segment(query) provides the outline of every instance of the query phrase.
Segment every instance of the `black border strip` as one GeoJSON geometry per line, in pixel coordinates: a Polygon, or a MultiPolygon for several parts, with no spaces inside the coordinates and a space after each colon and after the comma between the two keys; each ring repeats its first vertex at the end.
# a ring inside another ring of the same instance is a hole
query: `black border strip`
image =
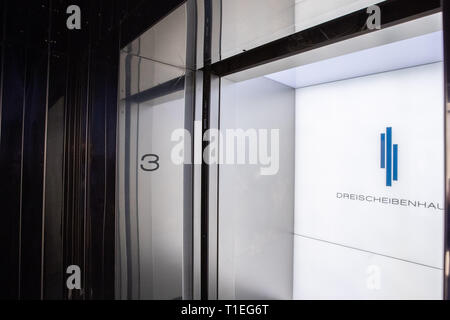
{"type": "MultiPolygon", "coordinates": [[[[185,147],[190,146],[190,162],[183,165],[183,289],[182,298],[185,300],[193,300],[193,256],[194,252],[193,245],[193,215],[194,173],[193,169],[194,159],[194,127],[196,96],[196,76],[195,71],[186,70],[186,74],[184,79],[185,89],[185,109],[184,113],[185,117],[184,124],[185,128],[190,134],[191,139],[185,147]]],[[[195,66],[197,55],[197,4],[196,0],[188,0],[186,4],[187,23],[186,62],[187,66],[195,66]]]]}
{"type": "MultiPolygon", "coordinates": [[[[130,207],[130,198],[129,194],[130,184],[130,180],[129,173],[124,175],[124,191],[126,194],[124,198],[125,200],[124,206],[125,210],[125,230],[127,258],[126,259],[127,265],[126,269],[127,275],[127,290],[126,299],[132,299],[132,283],[133,279],[132,270],[132,263],[130,255],[132,251],[131,244],[131,230],[130,207]]],[[[131,128],[130,121],[131,103],[128,97],[127,99],[125,105],[125,157],[124,161],[125,169],[129,168],[131,160],[130,157],[130,146],[129,144],[131,128]]],[[[125,93],[127,96],[130,94],[131,86],[131,55],[127,55],[125,62],[125,93]]]]}
{"type": "MultiPolygon", "coordinates": [[[[366,8],[302,31],[293,34],[239,54],[215,63],[211,67],[213,72],[219,76],[225,76],[297,54],[328,45],[347,39],[359,36],[373,31],[366,28],[361,31],[361,26],[365,26],[368,16],[366,8]]],[[[440,11],[441,7],[441,0],[389,0],[378,4],[381,10],[382,28],[402,23],[406,20],[411,20],[418,17],[428,15],[440,11]]]]}
{"type": "MultiPolygon", "coordinates": [[[[203,159],[201,167],[201,300],[208,300],[209,274],[209,256],[208,252],[209,248],[209,183],[209,166],[203,159]]],[[[204,32],[204,54],[203,83],[202,120],[202,138],[206,131],[210,129],[210,115],[211,93],[211,57],[212,35],[212,0],[205,0],[204,5],[204,15],[205,19],[204,32]]],[[[208,144],[206,141],[202,141],[202,155],[208,144]]]]}

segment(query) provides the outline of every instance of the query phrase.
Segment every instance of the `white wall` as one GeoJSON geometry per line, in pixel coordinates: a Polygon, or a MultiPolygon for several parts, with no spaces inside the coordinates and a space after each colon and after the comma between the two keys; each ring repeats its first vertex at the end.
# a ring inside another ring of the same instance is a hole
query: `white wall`
{"type": "Polygon", "coordinates": [[[420,298],[442,298],[443,241],[443,210],[438,210],[336,198],[338,193],[345,193],[415,200],[437,203],[442,207],[444,202],[443,79],[442,62],[416,67],[309,87],[296,90],[296,135],[295,230],[294,298],[354,298],[358,299],[389,298],[411,299],[420,298]],[[393,142],[399,145],[399,180],[393,182],[392,187],[386,187],[385,170],[380,168],[380,135],[389,125],[393,131],[393,142]]]}

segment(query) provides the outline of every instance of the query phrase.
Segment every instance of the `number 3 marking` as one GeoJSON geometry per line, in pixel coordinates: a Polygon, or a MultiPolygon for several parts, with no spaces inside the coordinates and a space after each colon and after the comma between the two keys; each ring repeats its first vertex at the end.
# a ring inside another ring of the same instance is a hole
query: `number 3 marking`
{"type": "Polygon", "coordinates": [[[145,154],[147,155],[143,155],[141,159],[142,162],[146,160],[148,158],[153,158],[152,160],[148,160],[147,164],[152,164],[155,166],[152,168],[146,168],[142,163],[140,166],[142,170],[152,172],[150,171],[155,171],[159,169],[159,156],[154,154],[145,154]]]}

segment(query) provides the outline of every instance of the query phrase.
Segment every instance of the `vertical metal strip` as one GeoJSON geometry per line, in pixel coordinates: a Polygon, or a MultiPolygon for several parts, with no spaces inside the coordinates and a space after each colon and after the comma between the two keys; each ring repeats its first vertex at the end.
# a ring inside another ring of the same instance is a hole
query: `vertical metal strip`
{"type": "MultiPolygon", "coordinates": [[[[214,137],[214,139],[219,139],[218,143],[219,145],[218,157],[215,159],[209,159],[209,180],[208,193],[209,197],[208,210],[208,233],[209,237],[208,242],[208,266],[209,264],[208,275],[209,279],[208,284],[208,300],[216,300],[218,297],[217,284],[218,276],[217,272],[218,266],[218,209],[219,166],[219,163],[210,160],[219,160],[221,155],[220,152],[220,134],[219,137],[214,137]]],[[[219,120],[220,116],[219,100],[220,84],[220,78],[211,73],[210,102],[210,121],[209,123],[211,132],[219,130],[220,126],[219,120]]],[[[212,137],[210,133],[208,140],[210,144],[212,137]]]]}
{"type": "MultiPolygon", "coordinates": [[[[65,89],[64,98],[64,113],[63,117],[64,121],[63,152],[62,167],[62,203],[61,222],[61,226],[60,228],[62,244],[61,247],[61,274],[64,275],[65,271],[64,264],[66,248],[64,244],[65,241],[66,231],[65,225],[66,221],[66,203],[67,197],[66,190],[67,174],[66,169],[67,171],[68,151],[67,153],[69,135],[68,128],[68,118],[69,114],[68,109],[69,103],[68,99],[69,85],[69,57],[67,57],[65,61],[65,89]]],[[[61,295],[64,299],[65,286],[64,279],[60,285],[62,285],[61,291],[61,295]]],[[[62,280],[64,277],[62,275],[62,280]]]]}
{"type": "MultiPolygon", "coordinates": [[[[104,192],[103,194],[104,200],[102,216],[102,250],[101,248],[102,256],[101,265],[102,275],[102,296],[105,297],[105,249],[105,243],[106,223],[106,219],[107,207],[106,203],[107,195],[107,163],[107,133],[108,125],[107,127],[108,112],[107,108],[108,98],[108,93],[105,89],[104,96],[104,138],[104,180],[104,192]]],[[[105,87],[107,87],[107,81],[105,78],[105,87]]]]}
{"type": "Polygon", "coordinates": [[[444,273],[443,296],[445,300],[450,300],[450,221],[449,217],[450,201],[450,139],[448,139],[450,132],[450,61],[450,5],[449,1],[441,1],[443,13],[444,55],[444,97],[445,95],[444,104],[445,102],[444,110],[444,146],[445,150],[444,150],[445,190],[444,238],[444,273]]]}
{"type": "Polygon", "coordinates": [[[47,55],[47,69],[46,92],[44,133],[44,148],[43,171],[43,177],[42,200],[42,222],[41,255],[41,300],[45,299],[44,298],[44,268],[45,246],[45,216],[46,194],[46,182],[47,160],[47,151],[48,119],[49,97],[50,73],[51,52],[51,48],[52,14],[52,0],[49,0],[49,14],[48,21],[49,25],[48,30],[47,55]]]}
{"type": "MultiPolygon", "coordinates": [[[[201,205],[201,299],[217,299],[218,295],[217,286],[218,231],[218,164],[209,165],[203,158],[201,173],[201,192],[202,196],[201,205]]],[[[218,121],[219,117],[219,100],[220,82],[218,77],[212,73],[211,64],[220,59],[221,25],[221,1],[204,0],[204,43],[203,50],[204,54],[203,69],[203,94],[202,127],[202,137],[212,129],[218,129],[219,125],[218,121]]],[[[202,146],[203,151],[209,146],[208,141],[203,141],[202,146]]]]}
{"type": "Polygon", "coordinates": [[[201,210],[202,196],[201,192],[202,178],[201,170],[202,162],[202,107],[203,81],[203,71],[196,71],[196,87],[195,116],[195,120],[193,140],[194,147],[193,152],[194,166],[193,189],[194,194],[193,195],[193,299],[197,300],[201,299],[201,264],[201,257],[202,253],[201,248],[201,210]]]}
{"type": "Polygon", "coordinates": [[[121,105],[120,98],[121,76],[121,53],[120,46],[122,27],[120,21],[118,24],[118,47],[114,50],[117,50],[117,71],[115,76],[117,80],[115,93],[116,97],[115,129],[115,142],[113,146],[114,154],[114,173],[115,171],[114,180],[114,217],[113,221],[114,225],[114,240],[113,238],[114,246],[113,250],[114,260],[114,269],[113,274],[114,284],[113,286],[114,290],[113,299],[118,300],[121,295],[117,293],[121,291],[121,266],[119,262],[120,256],[120,242],[119,219],[120,214],[119,199],[119,170],[120,162],[119,164],[120,126],[120,119],[121,105]]]}
{"type": "Polygon", "coordinates": [[[24,155],[23,157],[24,149],[25,116],[26,108],[26,87],[28,70],[27,69],[28,64],[27,61],[27,52],[25,52],[24,67],[24,80],[23,95],[22,114],[21,137],[21,147],[20,158],[21,156],[20,165],[20,175],[19,206],[19,220],[18,251],[18,299],[20,299],[22,294],[21,285],[22,287],[22,278],[21,274],[22,270],[21,264],[22,258],[22,227],[23,199],[23,175],[24,155]]]}
{"type": "Polygon", "coordinates": [[[186,300],[193,300],[193,206],[194,182],[193,178],[194,156],[194,143],[193,139],[194,135],[194,127],[196,95],[196,76],[195,72],[197,56],[197,5],[196,0],[188,0],[186,6],[187,25],[186,38],[186,63],[185,86],[185,97],[184,126],[186,131],[189,132],[189,136],[185,138],[185,161],[183,171],[183,260],[182,267],[183,271],[182,278],[182,298],[186,300]]]}
{"type": "MultiPolygon", "coordinates": [[[[125,171],[124,180],[125,188],[124,186],[125,194],[125,213],[124,211],[125,219],[126,257],[127,265],[126,269],[127,275],[127,299],[132,299],[132,263],[130,255],[132,251],[131,244],[131,235],[130,206],[130,196],[129,192],[130,184],[129,170],[126,169],[130,167],[130,146],[129,142],[131,126],[130,120],[131,114],[131,102],[127,99],[125,103],[125,156],[124,163],[125,171]]],[[[131,93],[131,67],[132,55],[127,54],[125,61],[125,96],[128,97],[131,93]]]]}
{"type": "MultiPolygon", "coordinates": [[[[209,252],[210,258],[210,266],[209,299],[217,300],[219,295],[218,279],[219,279],[219,221],[219,166],[221,157],[220,150],[222,142],[219,137],[218,146],[219,144],[218,159],[219,163],[213,164],[210,171],[210,220],[210,229],[212,233],[210,237],[210,248],[209,252]]],[[[220,61],[221,57],[222,16],[222,0],[215,0],[213,4],[212,12],[213,16],[212,21],[212,56],[211,58],[213,62],[220,61]]],[[[220,94],[221,82],[219,76],[212,74],[211,81],[211,127],[220,131],[220,94]]]]}
{"type": "MultiPolygon", "coordinates": [[[[140,261],[140,250],[139,219],[139,164],[139,136],[140,130],[139,126],[140,120],[140,103],[137,103],[136,126],[136,160],[135,183],[135,207],[136,235],[136,267],[137,289],[136,287],[137,295],[137,299],[140,299],[141,286],[140,275],[140,271],[141,266],[140,261]]],[[[140,75],[142,59],[140,55],[141,51],[141,38],[138,38],[138,44],[137,53],[138,57],[137,78],[137,91],[140,92],[141,91],[140,84],[141,75],[140,75]]]]}
{"type": "MultiPolygon", "coordinates": [[[[209,259],[208,255],[209,251],[208,245],[209,239],[209,166],[202,158],[201,177],[202,181],[201,186],[201,193],[202,197],[201,202],[201,300],[208,300],[209,274],[209,259]]],[[[203,90],[202,115],[202,138],[210,127],[210,113],[211,81],[211,50],[212,28],[212,0],[205,0],[204,7],[205,28],[204,31],[204,51],[203,90]]],[[[203,141],[202,144],[202,153],[208,146],[207,142],[203,141]]]]}
{"type": "MultiPolygon", "coordinates": [[[[201,300],[208,300],[209,266],[209,248],[208,244],[209,240],[209,229],[208,231],[209,223],[209,166],[202,157],[201,176],[202,181],[201,186],[201,265],[201,300]]],[[[210,125],[209,120],[210,80],[211,76],[210,72],[205,71],[203,75],[203,86],[202,131],[202,137],[204,137],[210,125]]],[[[208,145],[206,141],[202,141],[202,155],[208,145]]]]}

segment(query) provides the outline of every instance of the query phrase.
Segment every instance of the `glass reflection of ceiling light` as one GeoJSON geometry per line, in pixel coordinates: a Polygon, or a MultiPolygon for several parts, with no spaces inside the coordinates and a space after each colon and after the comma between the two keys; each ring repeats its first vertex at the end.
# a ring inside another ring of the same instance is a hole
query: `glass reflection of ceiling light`
{"type": "Polygon", "coordinates": [[[442,31],[438,31],[432,33],[376,47],[355,52],[309,64],[271,74],[266,76],[268,78],[294,88],[298,88],[357,77],[426,64],[443,61],[443,36],[442,31]]]}

